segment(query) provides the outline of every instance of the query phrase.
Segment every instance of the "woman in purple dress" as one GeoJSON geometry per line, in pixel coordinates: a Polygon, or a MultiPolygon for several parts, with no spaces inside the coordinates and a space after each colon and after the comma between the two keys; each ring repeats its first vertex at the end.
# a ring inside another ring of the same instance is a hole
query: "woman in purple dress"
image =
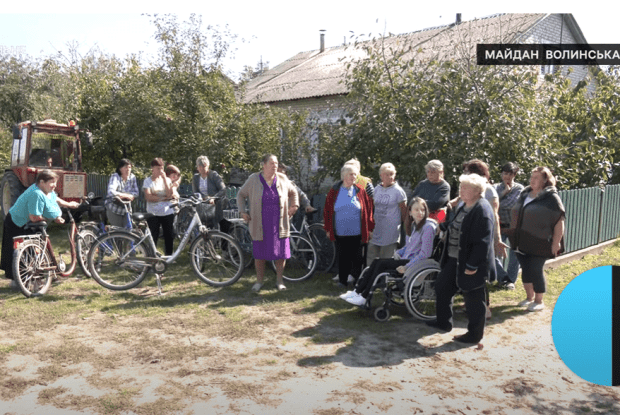
{"type": "Polygon", "coordinates": [[[278,165],[278,158],[272,154],[267,154],[261,161],[262,172],[252,174],[238,192],[237,197],[237,203],[243,218],[248,224],[253,243],[253,253],[257,276],[257,281],[251,289],[255,292],[259,292],[263,285],[265,261],[274,260],[276,265],[277,287],[281,291],[286,288],[283,283],[283,272],[286,259],[290,257],[289,237],[290,233],[290,218],[297,210],[299,205],[298,196],[294,186],[284,174],[277,173],[278,165]]]}

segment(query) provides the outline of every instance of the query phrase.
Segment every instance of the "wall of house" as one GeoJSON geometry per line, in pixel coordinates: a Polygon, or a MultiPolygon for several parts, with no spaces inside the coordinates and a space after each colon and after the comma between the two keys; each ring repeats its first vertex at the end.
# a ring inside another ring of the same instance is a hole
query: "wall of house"
{"type": "MultiPolygon", "coordinates": [[[[573,34],[568,27],[566,23],[562,24],[562,16],[559,14],[551,14],[541,21],[531,30],[525,43],[539,43],[562,44],[574,44],[578,43],[573,34]]],[[[584,65],[571,65],[572,71],[568,76],[572,83],[574,85],[583,79],[588,75],[588,66],[584,65]]],[[[592,93],[595,91],[595,84],[591,82],[587,89],[592,93]]],[[[562,68],[562,73],[567,74],[569,65],[562,68]]]]}
{"type": "MultiPolygon", "coordinates": [[[[285,109],[289,109],[295,111],[308,111],[311,120],[318,124],[335,123],[346,115],[346,100],[345,96],[339,95],[326,96],[288,101],[272,102],[269,105],[285,109]]],[[[314,154],[308,165],[302,166],[302,171],[297,173],[301,176],[312,177],[319,167],[320,161],[317,154],[314,154]]],[[[328,179],[317,185],[320,191],[326,192],[333,183],[333,179],[328,179]]],[[[308,139],[317,144],[320,139],[318,130],[314,130],[308,139]]],[[[312,192],[317,190],[307,188],[303,190],[312,192]]]]}
{"type": "Polygon", "coordinates": [[[270,102],[269,105],[276,107],[298,111],[307,111],[312,115],[317,117],[319,122],[334,122],[342,117],[345,113],[344,107],[345,103],[345,97],[341,95],[333,95],[329,96],[317,97],[287,101],[282,101],[270,102]]]}

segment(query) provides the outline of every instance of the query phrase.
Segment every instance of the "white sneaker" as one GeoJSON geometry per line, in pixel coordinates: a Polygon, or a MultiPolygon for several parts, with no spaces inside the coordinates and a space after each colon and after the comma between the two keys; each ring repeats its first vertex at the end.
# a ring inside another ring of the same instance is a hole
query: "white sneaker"
{"type": "Polygon", "coordinates": [[[533,303],[533,301],[531,300],[525,299],[517,304],[517,306],[524,307],[526,307],[533,303]]]}
{"type": "Polygon", "coordinates": [[[339,277],[340,276],[336,275],[331,279],[335,282],[338,282],[339,281],[339,277]]]}
{"type": "Polygon", "coordinates": [[[352,284],[350,283],[355,283],[356,280],[355,279],[352,275],[348,275],[348,278],[347,283],[352,284]]]}
{"type": "Polygon", "coordinates": [[[528,311],[533,312],[542,311],[545,307],[546,306],[542,303],[540,303],[532,302],[527,308],[528,311]]]}
{"type": "Polygon", "coordinates": [[[356,294],[352,296],[345,299],[348,303],[358,306],[363,306],[366,302],[366,298],[364,298],[361,294],[355,293],[356,294]]]}
{"type": "Polygon", "coordinates": [[[339,297],[344,300],[350,297],[355,294],[355,290],[350,290],[345,293],[340,295],[339,297]]]}

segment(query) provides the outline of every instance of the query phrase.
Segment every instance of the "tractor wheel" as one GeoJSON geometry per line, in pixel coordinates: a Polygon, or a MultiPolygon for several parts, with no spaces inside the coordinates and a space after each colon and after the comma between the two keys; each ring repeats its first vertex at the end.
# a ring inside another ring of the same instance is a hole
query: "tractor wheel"
{"type": "Polygon", "coordinates": [[[4,219],[8,213],[10,208],[14,205],[20,195],[25,191],[25,187],[20,182],[17,176],[11,171],[6,171],[0,183],[0,205],[2,217],[4,219]]]}

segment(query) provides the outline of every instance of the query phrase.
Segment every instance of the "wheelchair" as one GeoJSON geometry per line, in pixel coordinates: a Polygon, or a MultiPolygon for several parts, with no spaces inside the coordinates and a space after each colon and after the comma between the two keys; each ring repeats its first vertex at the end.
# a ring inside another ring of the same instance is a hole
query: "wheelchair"
{"type": "MultiPolygon", "coordinates": [[[[418,262],[403,275],[394,270],[381,271],[374,279],[363,309],[372,310],[372,298],[376,291],[381,291],[384,295],[384,303],[373,310],[373,315],[376,321],[383,322],[388,321],[391,315],[390,306],[406,307],[410,314],[423,321],[428,321],[436,318],[435,303],[435,281],[440,270],[439,264],[436,260],[429,258],[418,262]]],[[[370,267],[366,267],[362,272],[361,278],[365,272],[370,272],[370,267]]]]}

